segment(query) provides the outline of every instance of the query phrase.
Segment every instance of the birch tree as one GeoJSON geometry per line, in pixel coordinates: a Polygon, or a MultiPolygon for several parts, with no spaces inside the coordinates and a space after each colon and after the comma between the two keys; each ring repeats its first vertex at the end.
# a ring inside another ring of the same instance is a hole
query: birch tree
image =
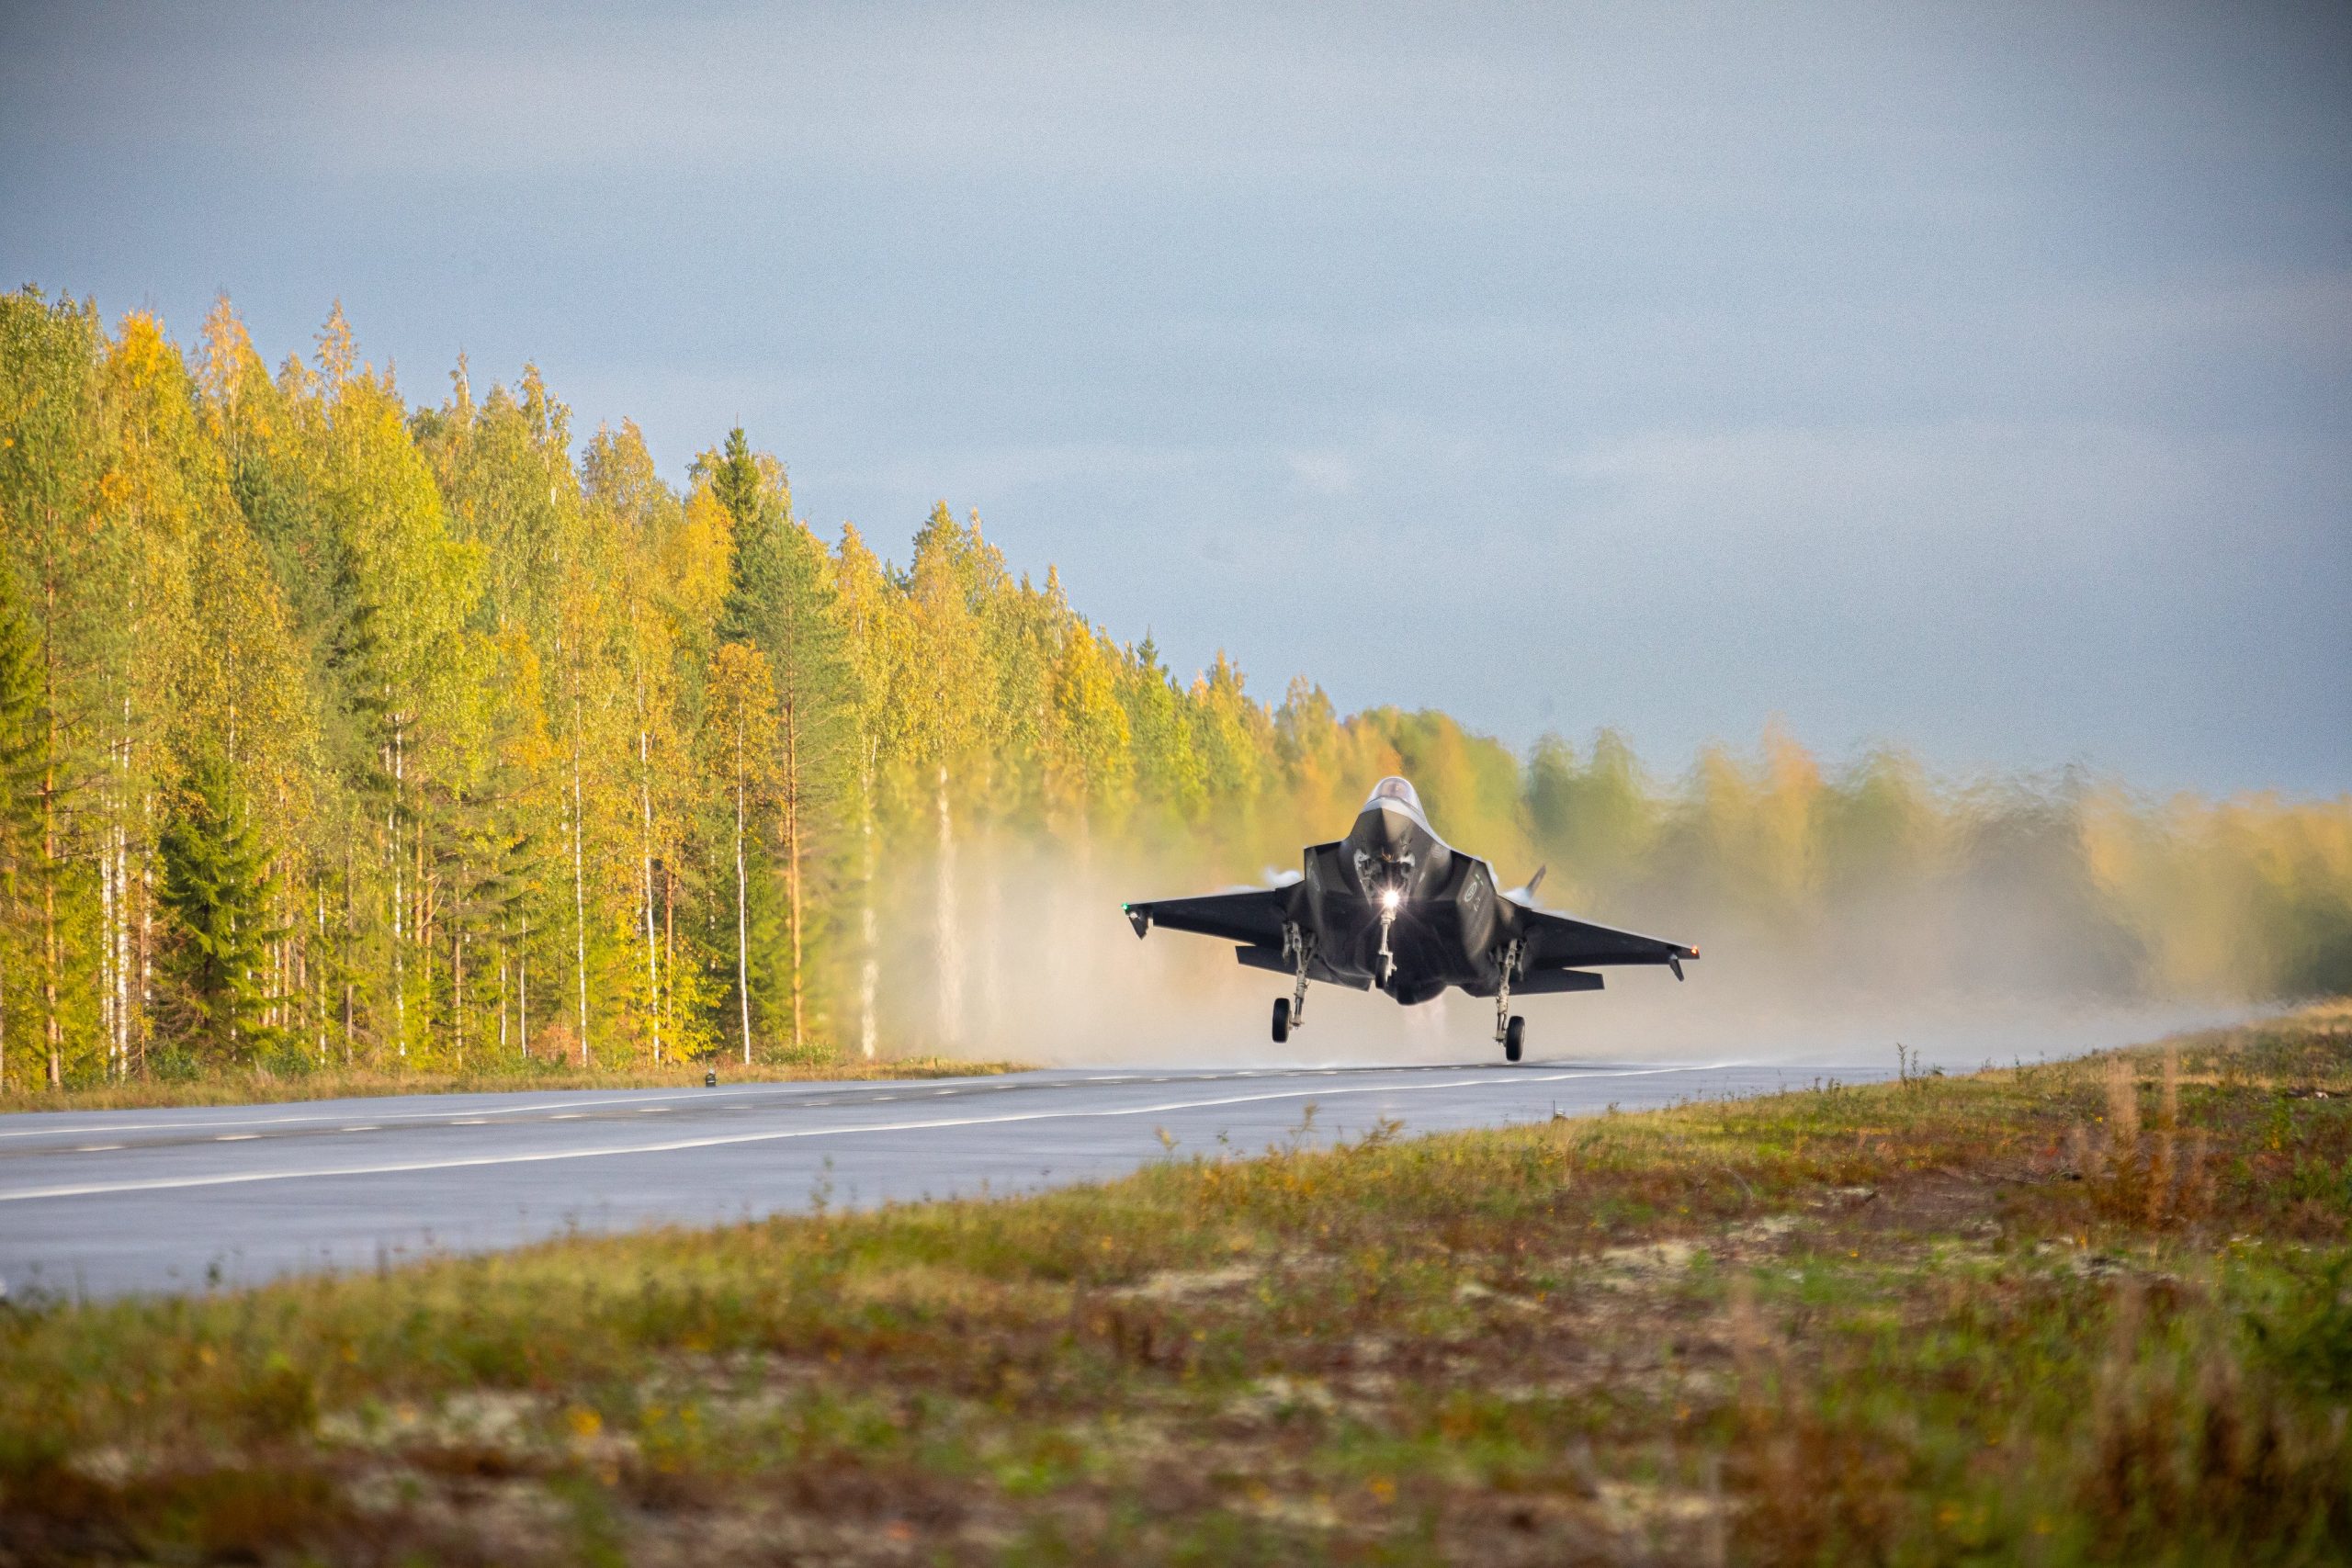
{"type": "Polygon", "coordinates": [[[772,674],[764,655],[750,642],[725,642],[718,647],[709,673],[703,746],[707,768],[727,784],[732,814],[730,846],[734,877],[735,1010],[742,1062],[752,1061],[748,847],[757,829],[757,817],[772,788],[777,706],[772,674]]]}

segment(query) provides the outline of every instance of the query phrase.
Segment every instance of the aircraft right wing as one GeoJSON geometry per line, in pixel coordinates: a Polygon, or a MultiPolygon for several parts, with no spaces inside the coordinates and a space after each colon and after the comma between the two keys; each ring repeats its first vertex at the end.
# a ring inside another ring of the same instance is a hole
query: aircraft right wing
{"type": "Polygon", "coordinates": [[[1522,966],[1528,971],[1634,964],[1660,964],[1669,965],[1680,979],[1682,959],[1698,959],[1698,948],[1589,922],[1535,908],[1512,897],[1508,902],[1516,908],[1518,925],[1527,950],[1522,966]]]}
{"type": "Polygon", "coordinates": [[[1155,923],[1174,930],[1227,939],[1240,944],[1281,948],[1294,889],[1286,886],[1128,904],[1123,907],[1139,938],[1155,923]]]}

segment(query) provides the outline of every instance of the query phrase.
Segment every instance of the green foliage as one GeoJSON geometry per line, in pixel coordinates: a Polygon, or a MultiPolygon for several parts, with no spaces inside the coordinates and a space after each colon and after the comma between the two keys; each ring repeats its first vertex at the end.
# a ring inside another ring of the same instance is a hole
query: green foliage
{"type": "Polygon", "coordinates": [[[956,1032],[1013,963],[1005,873],[1058,886],[1074,869],[1173,887],[1253,876],[1342,828],[1383,773],[1412,773],[1440,829],[1517,883],[1545,863],[1547,902],[1706,942],[1776,976],[1892,974],[1905,982],[2239,998],[2352,988],[2352,801],[2146,799],[2081,776],[1951,784],[1889,749],[1839,768],[1771,728],[1754,752],[1712,746],[1679,778],[1646,773],[1618,733],[1541,740],[1525,758],[1433,711],[1342,714],[1303,676],[1271,705],[1226,655],[1191,672],[1086,619],[1048,567],[1041,581],[1014,572],[974,515],[934,505],[896,566],[853,526],[828,539],[796,513],[784,464],[738,428],[671,484],[630,423],[574,441],[570,412],[528,365],[513,385],[480,384],[461,362],[438,405],[413,406],[333,311],[311,356],[267,368],[225,299],[210,312],[190,362],[144,313],[106,329],[88,307],[28,289],[0,299],[0,517],[19,620],[0,626],[0,851],[16,875],[0,910],[0,1075],[22,1087],[34,1062],[69,1086],[121,1081],[215,1050],[188,1008],[152,1006],[141,965],[181,943],[178,913],[160,902],[162,831],[211,756],[233,769],[267,873],[252,960],[260,1012],[240,1023],[314,1064],[390,1071],[533,1070],[547,1057],[630,1071],[743,1043],[779,1058],[959,1043],[956,1032]],[[739,887],[736,769],[713,735],[720,650],[756,649],[775,699],[744,792],[739,887]]]}
{"type": "Polygon", "coordinates": [[[266,1017],[271,1001],[263,980],[269,944],[282,934],[269,923],[275,888],[266,846],[227,761],[215,753],[196,760],[159,847],[164,877],[160,901],[175,921],[176,939],[164,964],[175,1006],[185,1020],[183,1033],[192,1045],[216,1063],[233,1064],[273,1043],[266,1017]]]}
{"type": "Polygon", "coordinates": [[[2290,1255],[2281,1260],[2275,1304],[2248,1312],[2246,1329],[2257,1352],[2287,1376],[2322,1394],[2338,1398],[2352,1393],[2352,1251],[2331,1254],[2290,1255]]]}
{"type": "Polygon", "coordinates": [[[34,907],[33,895],[50,870],[43,852],[43,772],[42,695],[38,652],[19,607],[15,570],[0,560],[0,1086],[7,1083],[12,1064],[7,1060],[10,1025],[16,1025],[15,1044],[22,1050],[28,996],[28,918],[34,907]]]}
{"type": "Polygon", "coordinates": [[[22,611],[14,570],[0,569],[0,873],[9,910],[16,910],[23,881],[40,857],[41,689],[38,650],[22,611]]]}

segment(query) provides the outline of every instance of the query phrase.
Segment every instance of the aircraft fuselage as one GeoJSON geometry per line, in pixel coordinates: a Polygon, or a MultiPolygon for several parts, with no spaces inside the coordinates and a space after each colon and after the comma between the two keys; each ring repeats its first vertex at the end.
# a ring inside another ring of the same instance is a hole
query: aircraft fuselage
{"type": "Polygon", "coordinates": [[[1309,980],[1381,991],[1405,1006],[1428,1002],[1452,986],[1498,1003],[1498,1036],[1517,1061],[1521,1021],[1507,1016],[1510,995],[1598,990],[1603,979],[1589,966],[1634,964],[1669,964],[1679,978],[1682,959],[1697,957],[1697,949],[1538,909],[1531,901],[1532,886],[1506,894],[1486,861],[1453,849],[1433,831],[1408,781],[1388,777],[1377,784],[1343,839],[1306,848],[1300,877],[1272,887],[1130,904],[1125,908],[1139,937],[1156,925],[1233,940],[1238,963],[1293,977],[1295,995],[1275,1007],[1274,1036],[1281,1042],[1302,1015],[1309,980]]]}

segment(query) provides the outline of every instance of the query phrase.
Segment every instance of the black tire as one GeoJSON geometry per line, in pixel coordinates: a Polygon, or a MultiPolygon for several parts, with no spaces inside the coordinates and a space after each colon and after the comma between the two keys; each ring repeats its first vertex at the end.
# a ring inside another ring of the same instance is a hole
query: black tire
{"type": "Polygon", "coordinates": [[[1513,1015],[1510,1019],[1507,1026],[1505,1039],[1505,1052],[1507,1062],[1517,1063],[1521,1060],[1523,1044],[1524,1021],[1521,1016],[1513,1015]]]}
{"type": "Polygon", "coordinates": [[[1276,1044],[1286,1043],[1291,1025],[1291,1002],[1289,998],[1280,998],[1273,1003],[1272,1029],[1272,1038],[1276,1044]]]}

